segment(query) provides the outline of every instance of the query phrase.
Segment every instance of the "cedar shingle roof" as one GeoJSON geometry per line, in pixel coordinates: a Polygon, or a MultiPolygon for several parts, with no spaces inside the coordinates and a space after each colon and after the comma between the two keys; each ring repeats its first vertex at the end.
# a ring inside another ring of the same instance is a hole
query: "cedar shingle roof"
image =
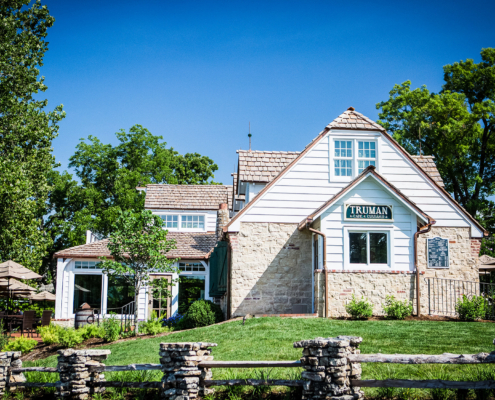
{"type": "Polygon", "coordinates": [[[297,152],[267,151],[258,151],[238,150],[239,158],[239,166],[238,175],[240,181],[262,183],[266,183],[270,182],[288,165],[301,153],[297,152]]]}
{"type": "Polygon", "coordinates": [[[444,187],[444,183],[442,178],[437,168],[434,160],[434,156],[424,156],[411,155],[412,159],[436,182],[439,186],[444,187]]]}
{"type": "MultiPolygon", "coordinates": [[[[209,254],[215,245],[217,241],[215,233],[207,232],[168,232],[167,239],[175,239],[177,248],[168,252],[166,257],[170,258],[193,259],[205,259],[209,258],[209,254]]],[[[107,244],[109,239],[105,239],[100,241],[82,245],[62,250],[54,254],[54,258],[87,258],[110,257],[110,253],[108,249],[107,244]]]]}
{"type": "Polygon", "coordinates": [[[334,128],[345,129],[370,130],[376,131],[377,130],[385,132],[384,128],[359,112],[355,111],[353,107],[349,107],[345,112],[340,115],[329,124],[327,126],[328,129],[334,128]]]}
{"type": "Polygon", "coordinates": [[[190,210],[218,210],[220,203],[228,203],[230,211],[232,208],[232,200],[231,195],[232,186],[228,185],[178,185],[156,184],[151,184],[146,186],[145,209],[167,209],[190,210]]]}

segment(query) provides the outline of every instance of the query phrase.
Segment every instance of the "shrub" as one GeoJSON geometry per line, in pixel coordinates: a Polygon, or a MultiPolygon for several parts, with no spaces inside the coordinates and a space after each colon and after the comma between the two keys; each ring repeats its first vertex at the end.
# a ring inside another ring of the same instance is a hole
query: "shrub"
{"type": "Polygon", "coordinates": [[[63,328],[58,332],[59,340],[59,344],[65,348],[70,348],[74,347],[83,342],[84,340],[80,331],[73,328],[63,328]]]}
{"type": "Polygon", "coordinates": [[[112,317],[104,319],[101,326],[104,330],[104,337],[105,341],[110,342],[116,341],[120,338],[121,326],[121,321],[112,316],[112,317]]]}
{"type": "Polygon", "coordinates": [[[401,301],[397,299],[393,296],[387,295],[383,308],[388,319],[393,319],[402,320],[411,315],[413,311],[413,307],[412,303],[407,300],[401,301]]]}
{"type": "Polygon", "coordinates": [[[461,299],[456,302],[455,309],[457,314],[461,320],[468,321],[474,321],[485,317],[486,309],[486,302],[484,297],[475,295],[470,298],[464,294],[461,299]]]}
{"type": "Polygon", "coordinates": [[[154,310],[151,314],[150,318],[146,321],[139,324],[139,333],[143,334],[147,334],[154,335],[165,332],[169,329],[167,327],[163,326],[162,321],[157,318],[157,314],[154,310]]]}
{"type": "Polygon", "coordinates": [[[180,321],[176,326],[180,329],[186,329],[199,327],[206,326],[223,321],[223,314],[220,307],[210,301],[204,300],[199,300],[192,303],[184,317],[180,321]]]}
{"type": "Polygon", "coordinates": [[[79,331],[84,340],[92,338],[104,338],[105,336],[105,330],[103,326],[99,326],[95,324],[88,324],[78,329],[80,330],[79,331]]]}
{"type": "Polygon", "coordinates": [[[8,343],[11,338],[11,337],[10,333],[5,330],[4,323],[3,319],[1,320],[0,321],[0,349],[4,348],[8,343]]]}
{"type": "Polygon", "coordinates": [[[366,319],[371,317],[373,312],[373,306],[368,300],[361,296],[361,300],[357,300],[353,294],[351,302],[346,305],[346,309],[347,313],[351,315],[352,318],[357,319],[366,319]]]}
{"type": "Polygon", "coordinates": [[[164,318],[162,321],[163,326],[165,326],[169,328],[176,328],[182,318],[184,318],[184,315],[178,313],[173,316],[169,318],[164,318]]]}
{"type": "Polygon", "coordinates": [[[4,347],[1,351],[20,351],[24,354],[28,353],[37,345],[37,341],[34,339],[29,339],[23,335],[11,341],[6,345],[4,347]]]}
{"type": "Polygon", "coordinates": [[[47,326],[40,326],[37,330],[38,333],[41,337],[44,343],[48,345],[52,344],[56,344],[60,343],[60,340],[59,335],[60,331],[65,329],[57,325],[51,324],[47,326]]]}

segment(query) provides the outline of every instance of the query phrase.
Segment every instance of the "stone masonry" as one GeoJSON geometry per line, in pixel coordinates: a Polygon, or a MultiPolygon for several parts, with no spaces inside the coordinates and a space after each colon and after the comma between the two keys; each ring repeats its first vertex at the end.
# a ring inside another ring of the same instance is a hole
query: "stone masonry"
{"type": "Polygon", "coordinates": [[[7,381],[12,382],[24,382],[25,378],[22,373],[14,374],[10,374],[8,370],[10,368],[22,368],[22,362],[20,359],[22,353],[19,351],[15,352],[0,352],[0,396],[3,396],[5,392],[5,388],[7,384],[7,381]]]}
{"type": "Polygon", "coordinates": [[[312,312],[312,274],[311,233],[307,231],[299,231],[296,224],[270,223],[243,223],[237,236],[228,236],[232,246],[231,265],[231,300],[232,316],[243,316],[247,314],[284,314],[312,312]]]}
{"type": "Polygon", "coordinates": [[[87,384],[91,382],[105,381],[104,375],[99,372],[94,372],[90,371],[90,367],[100,367],[105,366],[100,361],[105,360],[110,353],[110,350],[82,350],[66,349],[57,351],[59,352],[57,368],[59,372],[61,382],[66,384],[57,388],[57,397],[65,397],[73,399],[86,399],[91,394],[103,392],[105,388],[92,388],[87,384]]]}
{"type": "Polygon", "coordinates": [[[213,360],[210,348],[218,345],[214,343],[207,343],[190,342],[186,343],[160,343],[160,361],[163,373],[164,374],[162,380],[165,384],[162,394],[162,399],[175,400],[188,400],[195,399],[199,396],[203,397],[208,392],[204,385],[204,380],[211,379],[212,374],[210,369],[202,368],[197,365],[202,361],[209,361],[213,360]]]}
{"type": "Polygon", "coordinates": [[[300,360],[305,371],[302,374],[302,378],[309,381],[303,385],[302,400],[355,400],[364,398],[364,393],[357,387],[351,387],[350,379],[361,379],[361,367],[359,363],[348,363],[347,356],[351,354],[359,354],[360,350],[358,348],[363,338],[348,336],[339,336],[335,338],[318,338],[311,340],[305,340],[293,343],[295,348],[303,348],[303,356],[300,360]]]}

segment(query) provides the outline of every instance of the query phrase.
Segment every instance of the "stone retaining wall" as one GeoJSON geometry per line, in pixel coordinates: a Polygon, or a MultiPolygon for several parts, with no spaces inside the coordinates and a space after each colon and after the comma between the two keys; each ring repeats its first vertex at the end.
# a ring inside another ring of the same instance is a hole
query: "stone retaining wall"
{"type": "MultiPolygon", "coordinates": [[[[8,370],[10,368],[22,368],[22,362],[20,359],[22,353],[19,351],[15,352],[0,352],[0,396],[4,396],[7,381],[12,382],[25,382],[26,379],[22,373],[14,374],[10,374],[8,370]]],[[[10,388],[11,391],[15,390],[14,387],[10,388]]]]}
{"type": "Polygon", "coordinates": [[[273,314],[312,313],[312,274],[311,233],[307,231],[299,231],[296,224],[268,223],[242,223],[238,235],[229,237],[232,246],[231,265],[231,288],[232,292],[231,303],[233,317],[249,314],[273,314]]]}

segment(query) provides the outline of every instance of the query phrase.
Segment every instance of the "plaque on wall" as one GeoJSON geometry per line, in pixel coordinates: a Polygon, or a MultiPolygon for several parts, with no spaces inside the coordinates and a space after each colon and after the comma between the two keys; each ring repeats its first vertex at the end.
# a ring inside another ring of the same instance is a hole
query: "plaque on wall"
{"type": "Polygon", "coordinates": [[[344,220],[353,220],[351,221],[360,220],[385,221],[389,222],[393,221],[392,205],[363,205],[345,204],[344,220]]]}
{"type": "Polygon", "coordinates": [[[427,248],[428,264],[428,268],[449,268],[449,243],[448,239],[444,239],[439,237],[433,238],[427,238],[427,248]]]}

